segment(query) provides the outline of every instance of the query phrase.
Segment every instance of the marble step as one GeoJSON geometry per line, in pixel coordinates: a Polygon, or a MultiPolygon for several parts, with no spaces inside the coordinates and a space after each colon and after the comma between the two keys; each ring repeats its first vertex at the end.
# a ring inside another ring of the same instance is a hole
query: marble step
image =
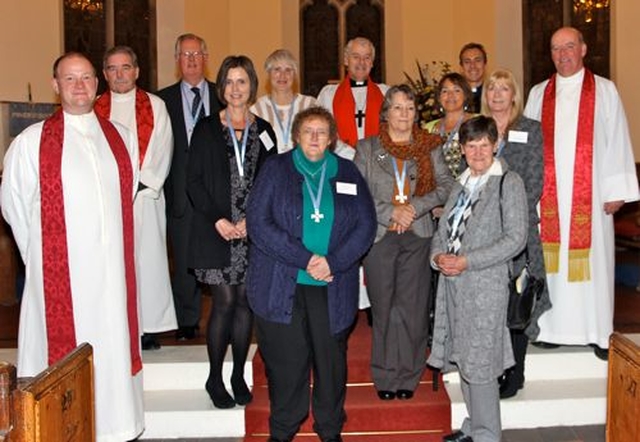
{"type": "MultiPolygon", "coordinates": [[[[208,359],[206,347],[202,345],[193,346],[164,346],[159,350],[143,352],[144,375],[145,431],[140,439],[172,438],[241,437],[245,435],[244,407],[240,406],[225,410],[215,409],[204,387],[209,371],[208,359]]],[[[258,347],[254,344],[250,349],[245,367],[245,379],[249,387],[253,387],[253,368],[251,362],[258,347]]],[[[233,367],[232,356],[229,348],[223,366],[223,378],[228,389],[231,394],[230,378],[233,367]]]]}
{"type": "MultiPolygon", "coordinates": [[[[525,375],[526,379],[524,387],[515,397],[501,401],[501,414],[503,429],[517,429],[543,427],[606,424],[607,362],[598,359],[590,348],[563,346],[557,349],[545,350],[529,346],[526,361],[525,375]]],[[[457,372],[444,375],[445,386],[451,400],[452,416],[452,427],[458,429],[467,415],[459,384],[460,380],[457,372]]]]}
{"type": "MultiPolygon", "coordinates": [[[[502,420],[504,429],[544,427],[563,425],[588,425],[603,424],[606,418],[607,363],[596,358],[590,349],[581,347],[562,347],[552,350],[543,350],[530,346],[526,364],[526,381],[524,389],[515,397],[501,402],[502,420]]],[[[245,432],[244,407],[239,406],[229,410],[219,410],[214,408],[203,387],[208,373],[208,361],[205,346],[166,346],[159,350],[143,352],[146,418],[146,430],[141,439],[172,438],[241,437],[245,432]]],[[[451,399],[452,428],[459,428],[466,414],[460,391],[458,375],[453,373],[445,375],[445,386],[451,399]]],[[[245,369],[245,378],[250,387],[253,383],[252,360],[257,348],[253,345],[245,369]]],[[[15,362],[15,349],[0,349],[0,359],[15,362]]],[[[230,354],[228,354],[222,371],[229,389],[228,381],[232,368],[230,354]]]]}

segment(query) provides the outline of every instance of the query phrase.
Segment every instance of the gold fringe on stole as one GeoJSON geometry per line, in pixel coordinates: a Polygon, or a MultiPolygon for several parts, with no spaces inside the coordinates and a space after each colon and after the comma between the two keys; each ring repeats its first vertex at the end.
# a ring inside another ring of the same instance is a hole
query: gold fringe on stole
{"type": "Polygon", "coordinates": [[[559,255],[560,243],[542,243],[543,251],[544,261],[546,273],[558,273],[559,269],[559,255]]]}
{"type": "Polygon", "coordinates": [[[590,280],[590,274],[589,255],[590,249],[578,249],[574,250],[569,250],[569,263],[568,282],[578,282],[590,280]]]}

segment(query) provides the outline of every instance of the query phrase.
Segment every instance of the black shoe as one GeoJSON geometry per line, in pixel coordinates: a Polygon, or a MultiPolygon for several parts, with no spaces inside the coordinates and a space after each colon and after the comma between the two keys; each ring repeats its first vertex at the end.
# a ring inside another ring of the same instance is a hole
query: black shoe
{"type": "Polygon", "coordinates": [[[143,334],[141,337],[141,346],[142,350],[157,350],[161,348],[161,346],[155,335],[149,334],[143,334]]]}
{"type": "Polygon", "coordinates": [[[560,347],[560,345],[541,341],[536,341],[538,342],[532,342],[531,344],[536,347],[543,349],[555,349],[560,347]]]}
{"type": "Polygon", "coordinates": [[[396,397],[396,393],[391,391],[383,390],[381,390],[377,392],[378,396],[381,400],[392,400],[396,397]]]}
{"type": "Polygon", "coordinates": [[[401,400],[405,400],[412,399],[414,395],[414,392],[410,390],[402,390],[402,389],[396,391],[396,397],[401,400]]]}
{"type": "Polygon", "coordinates": [[[239,381],[234,381],[232,378],[231,383],[235,401],[236,404],[243,406],[248,404],[252,401],[253,397],[251,392],[243,379],[239,381]]]}
{"type": "Polygon", "coordinates": [[[343,442],[343,440],[340,435],[336,435],[338,436],[327,438],[320,439],[323,441],[321,442],[343,442]]]}
{"type": "Polygon", "coordinates": [[[191,340],[195,339],[198,335],[198,326],[197,325],[193,326],[180,326],[176,333],[176,339],[182,341],[187,340],[191,340]]]}
{"type": "Polygon", "coordinates": [[[604,348],[602,348],[594,344],[591,345],[594,351],[594,354],[600,359],[607,362],[609,354],[609,350],[604,348]]]}
{"type": "Polygon", "coordinates": [[[269,437],[266,442],[290,442],[290,439],[279,439],[271,437],[269,437]]]}
{"type": "Polygon", "coordinates": [[[508,371],[502,379],[500,383],[500,387],[499,392],[501,399],[507,399],[512,397],[516,395],[519,390],[523,388],[524,379],[517,379],[517,377],[513,371],[508,371]]]}
{"type": "Polygon", "coordinates": [[[472,438],[461,431],[457,431],[455,432],[450,434],[443,437],[443,442],[473,442],[472,438]]]}
{"type": "Polygon", "coordinates": [[[235,407],[236,403],[233,397],[231,397],[223,386],[214,392],[212,385],[207,380],[205,387],[215,407],[221,409],[227,409],[235,407]]]}

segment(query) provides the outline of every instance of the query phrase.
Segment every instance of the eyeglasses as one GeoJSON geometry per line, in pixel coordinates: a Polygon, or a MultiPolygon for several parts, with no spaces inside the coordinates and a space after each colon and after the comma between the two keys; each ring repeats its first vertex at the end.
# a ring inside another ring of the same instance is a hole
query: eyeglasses
{"type": "Polygon", "coordinates": [[[184,58],[189,58],[193,57],[195,58],[206,55],[204,52],[200,51],[183,51],[185,52],[180,52],[179,55],[184,58]]]}

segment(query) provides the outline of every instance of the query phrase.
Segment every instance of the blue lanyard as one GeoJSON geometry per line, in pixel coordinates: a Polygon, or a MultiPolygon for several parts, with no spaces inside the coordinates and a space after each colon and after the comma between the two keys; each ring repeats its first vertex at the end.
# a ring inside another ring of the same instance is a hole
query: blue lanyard
{"type": "Polygon", "coordinates": [[[244,169],[246,149],[248,137],[249,128],[249,124],[248,117],[245,121],[245,126],[243,132],[243,136],[241,148],[239,147],[237,138],[236,138],[235,134],[229,114],[225,110],[226,121],[230,136],[233,142],[236,161],[238,171],[240,178],[244,177],[244,169]]]}
{"type": "Polygon", "coordinates": [[[326,159],[321,168],[320,183],[319,181],[318,190],[317,194],[314,194],[310,183],[311,179],[309,178],[307,174],[304,175],[305,183],[311,199],[314,211],[311,217],[316,223],[320,223],[324,216],[320,211],[320,207],[326,172],[326,159]]]}
{"type": "Polygon", "coordinates": [[[395,196],[395,200],[399,202],[400,204],[404,204],[408,198],[408,196],[404,194],[405,183],[406,177],[406,171],[407,167],[406,165],[407,161],[403,161],[402,173],[400,176],[397,164],[397,161],[394,157],[392,160],[396,184],[398,188],[398,195],[395,196]]]}
{"type": "Polygon", "coordinates": [[[287,120],[286,127],[281,119],[277,108],[271,96],[269,96],[270,102],[272,106],[276,119],[281,130],[283,135],[283,139],[285,146],[289,146],[290,140],[290,133],[292,124],[292,120],[294,112],[294,105],[297,98],[297,94],[291,103],[287,120]]]}

